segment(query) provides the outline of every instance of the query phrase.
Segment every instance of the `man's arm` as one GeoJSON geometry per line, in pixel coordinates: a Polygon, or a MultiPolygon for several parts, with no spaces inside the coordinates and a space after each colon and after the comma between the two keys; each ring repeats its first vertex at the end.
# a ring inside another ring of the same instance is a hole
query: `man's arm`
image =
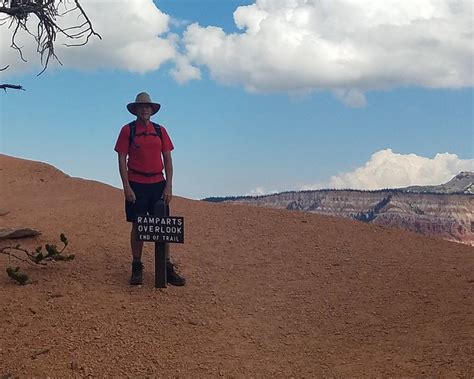
{"type": "Polygon", "coordinates": [[[166,184],[165,188],[163,192],[163,197],[166,204],[170,204],[172,197],[172,190],[173,170],[173,166],[172,162],[171,151],[167,151],[169,152],[163,152],[164,169],[165,169],[166,184]]]}
{"type": "Polygon", "coordinates": [[[127,164],[126,160],[127,154],[125,153],[118,153],[118,158],[119,170],[123,186],[124,192],[124,193],[126,200],[131,202],[135,202],[136,198],[134,193],[130,186],[128,179],[128,175],[127,164]]]}

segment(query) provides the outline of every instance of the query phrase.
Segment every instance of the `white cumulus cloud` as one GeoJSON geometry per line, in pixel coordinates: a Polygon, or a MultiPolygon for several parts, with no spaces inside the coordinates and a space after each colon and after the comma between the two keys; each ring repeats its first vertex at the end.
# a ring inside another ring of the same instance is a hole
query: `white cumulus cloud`
{"type": "Polygon", "coordinates": [[[329,181],[321,184],[304,186],[302,189],[333,188],[341,189],[346,188],[372,190],[388,188],[397,188],[415,185],[436,185],[444,183],[451,179],[461,171],[474,171],[474,159],[460,159],[456,154],[446,153],[442,153],[436,154],[434,158],[430,158],[419,156],[415,154],[399,154],[395,153],[390,149],[386,149],[374,153],[369,160],[362,166],[351,172],[341,174],[331,177],[329,181]]]}
{"type": "Polygon", "coordinates": [[[190,64],[189,60],[183,55],[178,55],[175,60],[175,67],[170,70],[172,77],[179,83],[184,83],[190,80],[195,79],[201,79],[201,74],[200,70],[196,67],[190,64]]]}
{"type": "MultiPolygon", "coordinates": [[[[360,107],[366,104],[364,92],[406,86],[416,86],[428,88],[459,88],[472,86],[474,82],[472,58],[474,53],[473,9],[471,1],[455,0],[258,0],[250,5],[238,7],[234,13],[234,21],[240,32],[228,33],[218,26],[203,26],[192,22],[181,37],[170,33],[170,28],[185,25],[189,21],[176,19],[162,12],[152,0],[81,0],[82,5],[102,40],[92,37],[86,46],[65,48],[66,39],[58,35],[56,53],[65,66],[80,69],[120,69],[140,73],[158,70],[166,61],[175,63],[170,73],[179,83],[200,78],[200,68],[205,68],[216,81],[231,85],[240,85],[253,92],[285,91],[291,94],[308,93],[319,90],[328,90],[349,106],[360,107]]],[[[22,47],[27,63],[22,62],[17,51],[10,48],[12,30],[5,22],[0,28],[0,66],[11,65],[2,75],[29,70],[39,70],[41,66],[33,37],[25,33],[18,33],[17,45],[22,47]]],[[[70,13],[59,19],[60,26],[65,27],[82,23],[75,13],[70,13]]],[[[35,18],[30,16],[30,29],[35,31],[35,18]]]]}
{"type": "Polygon", "coordinates": [[[473,36],[473,10],[471,1],[437,0],[340,0],[257,0],[254,4],[238,7],[234,13],[235,24],[241,31],[237,33],[225,33],[223,29],[215,26],[203,27],[196,23],[188,26],[183,39],[186,54],[191,62],[208,69],[212,78],[222,83],[244,86],[247,90],[261,92],[286,91],[290,93],[320,90],[329,90],[347,104],[358,107],[366,105],[364,92],[377,89],[389,89],[401,86],[419,86],[429,88],[458,88],[472,86],[474,82],[472,59],[474,51],[473,36]]]}

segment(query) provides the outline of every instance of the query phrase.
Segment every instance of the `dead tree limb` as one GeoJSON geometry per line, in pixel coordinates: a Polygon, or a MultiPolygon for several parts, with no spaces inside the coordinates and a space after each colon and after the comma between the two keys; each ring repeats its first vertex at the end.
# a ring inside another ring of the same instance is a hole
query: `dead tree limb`
{"type": "MultiPolygon", "coordinates": [[[[92,35],[102,39],[102,38],[94,29],[92,23],[78,0],[0,0],[0,13],[5,16],[0,19],[0,23],[4,25],[8,23],[8,28],[12,30],[11,44],[11,48],[17,50],[21,60],[26,61],[22,52],[22,47],[17,44],[17,33],[22,30],[29,34],[35,39],[37,48],[36,49],[40,57],[43,68],[38,74],[39,76],[46,70],[52,58],[61,64],[61,63],[55,52],[55,47],[56,39],[58,34],[65,36],[67,40],[76,41],[73,43],[67,43],[66,46],[82,46],[88,43],[92,35]],[[58,20],[62,17],[71,12],[77,12],[77,24],[63,28],[58,25],[58,20]],[[30,30],[27,22],[31,16],[35,16],[38,22],[36,30],[30,30]]],[[[9,88],[24,89],[19,86],[3,85],[9,88]]]]}
{"type": "Polygon", "coordinates": [[[24,90],[22,91],[26,90],[20,85],[4,84],[0,84],[0,89],[2,89],[6,92],[7,88],[8,89],[24,90]]]}

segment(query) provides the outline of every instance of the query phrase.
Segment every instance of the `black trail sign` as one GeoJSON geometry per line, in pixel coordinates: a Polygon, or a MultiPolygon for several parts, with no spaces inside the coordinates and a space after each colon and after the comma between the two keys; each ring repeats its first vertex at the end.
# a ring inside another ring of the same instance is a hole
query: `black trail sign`
{"type": "Polygon", "coordinates": [[[184,217],[168,216],[168,208],[163,201],[159,201],[155,204],[153,215],[138,215],[136,224],[137,232],[137,240],[145,242],[155,242],[155,288],[166,288],[167,283],[166,258],[166,243],[184,243],[184,217]]]}

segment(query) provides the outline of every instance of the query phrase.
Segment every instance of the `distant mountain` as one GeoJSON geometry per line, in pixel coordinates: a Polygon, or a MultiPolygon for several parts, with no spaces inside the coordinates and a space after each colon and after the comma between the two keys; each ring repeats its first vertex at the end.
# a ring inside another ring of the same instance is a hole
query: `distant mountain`
{"type": "Polygon", "coordinates": [[[203,200],[214,202],[228,202],[299,211],[344,217],[375,224],[398,227],[423,234],[463,243],[474,245],[474,197],[473,190],[474,174],[470,172],[461,172],[448,182],[437,186],[415,186],[404,188],[373,191],[349,190],[332,190],[292,191],[275,194],[254,197],[250,196],[222,197],[207,198],[203,200]]]}
{"type": "Polygon", "coordinates": [[[444,184],[432,186],[411,186],[403,189],[409,192],[426,193],[441,193],[450,194],[455,193],[474,194],[474,172],[465,171],[467,172],[461,172],[448,182],[444,184]]]}

